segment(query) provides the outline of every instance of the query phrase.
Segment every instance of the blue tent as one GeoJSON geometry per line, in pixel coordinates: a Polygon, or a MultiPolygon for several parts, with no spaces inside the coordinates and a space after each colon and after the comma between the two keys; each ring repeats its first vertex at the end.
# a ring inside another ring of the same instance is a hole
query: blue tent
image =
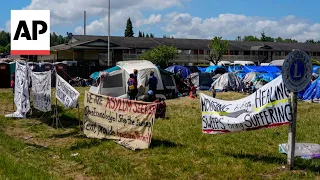
{"type": "MultiPolygon", "coordinates": [[[[120,67],[116,66],[113,67],[108,69],[103,71],[103,72],[107,72],[108,73],[112,72],[116,70],[120,70],[120,67]]],[[[91,78],[95,80],[97,80],[99,77],[100,72],[95,72],[91,74],[90,77],[91,78]]]]}
{"type": "Polygon", "coordinates": [[[204,72],[206,71],[207,67],[203,67],[197,66],[198,70],[203,73],[204,72]]]}
{"type": "Polygon", "coordinates": [[[205,72],[208,73],[214,72],[218,71],[222,73],[219,74],[223,74],[227,72],[227,69],[225,67],[221,66],[210,66],[206,68],[205,72]]]}
{"type": "Polygon", "coordinates": [[[242,68],[244,69],[242,70],[249,73],[250,72],[262,72],[277,73],[281,72],[281,71],[278,67],[274,66],[243,66],[242,68]]]}
{"type": "Polygon", "coordinates": [[[320,66],[314,65],[313,68],[313,73],[315,73],[320,74],[320,66]]]}
{"type": "Polygon", "coordinates": [[[318,79],[314,81],[306,91],[303,96],[303,100],[306,101],[319,102],[320,104],[320,78],[318,78],[318,79]]]}
{"type": "Polygon", "coordinates": [[[263,80],[267,82],[270,82],[275,79],[280,75],[282,74],[280,73],[262,73],[256,76],[258,77],[255,77],[263,80]]]}
{"type": "Polygon", "coordinates": [[[298,93],[298,99],[303,99],[303,97],[308,88],[312,85],[311,84],[310,82],[305,89],[299,92],[298,93]]]}
{"type": "Polygon", "coordinates": [[[242,70],[241,66],[229,66],[228,68],[228,72],[242,71],[242,70]]]}
{"type": "Polygon", "coordinates": [[[165,69],[165,70],[176,74],[180,68],[182,70],[182,74],[183,78],[187,78],[191,73],[191,71],[187,68],[182,66],[176,65],[172,65],[174,66],[171,66],[165,69]]]}

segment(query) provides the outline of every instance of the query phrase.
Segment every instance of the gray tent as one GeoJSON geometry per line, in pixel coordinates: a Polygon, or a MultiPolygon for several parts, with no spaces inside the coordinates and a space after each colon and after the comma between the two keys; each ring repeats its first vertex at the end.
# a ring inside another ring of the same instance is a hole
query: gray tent
{"type": "Polygon", "coordinates": [[[212,85],[214,85],[216,90],[227,91],[242,91],[244,87],[243,83],[239,77],[234,73],[226,73],[222,75],[218,78],[218,79],[214,81],[212,85]]]}

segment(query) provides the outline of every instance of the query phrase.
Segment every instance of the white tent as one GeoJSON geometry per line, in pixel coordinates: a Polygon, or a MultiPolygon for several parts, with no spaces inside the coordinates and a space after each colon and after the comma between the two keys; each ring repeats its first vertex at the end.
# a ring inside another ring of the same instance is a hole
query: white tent
{"type": "Polygon", "coordinates": [[[148,91],[148,86],[146,86],[147,81],[150,75],[150,72],[153,71],[155,76],[158,80],[157,90],[164,90],[163,84],[160,73],[158,69],[152,62],[144,60],[136,60],[132,61],[119,61],[113,71],[107,73],[107,76],[104,80],[102,77],[101,83],[99,83],[98,87],[91,85],[90,92],[109,96],[126,98],[127,90],[128,89],[127,84],[127,80],[129,79],[129,75],[137,68],[138,72],[137,78],[138,82],[139,93],[144,93],[148,91]]]}

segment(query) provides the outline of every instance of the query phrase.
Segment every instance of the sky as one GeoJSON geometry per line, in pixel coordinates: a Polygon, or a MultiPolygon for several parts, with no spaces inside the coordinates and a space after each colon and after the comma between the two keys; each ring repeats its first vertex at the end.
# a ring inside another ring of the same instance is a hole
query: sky
{"type": "MultiPolygon", "coordinates": [[[[135,36],[137,36],[139,31],[147,33],[152,33],[157,37],[162,37],[163,35],[172,36],[176,38],[193,38],[210,39],[216,36],[220,36],[224,39],[234,40],[238,36],[245,36],[252,35],[260,37],[260,34],[263,30],[267,36],[287,38],[292,38],[302,42],[308,39],[320,40],[320,17],[317,10],[320,6],[319,0],[224,0],[111,0],[111,6],[110,17],[111,35],[116,36],[123,36],[127,20],[130,16],[133,24],[135,36]]],[[[107,27],[108,21],[108,0],[2,0],[4,5],[0,7],[0,30],[5,30],[10,32],[10,10],[30,9],[37,10],[51,10],[51,31],[65,36],[68,31],[78,35],[83,35],[83,12],[87,11],[87,25],[86,29],[87,35],[107,35],[108,31],[107,27]]]]}

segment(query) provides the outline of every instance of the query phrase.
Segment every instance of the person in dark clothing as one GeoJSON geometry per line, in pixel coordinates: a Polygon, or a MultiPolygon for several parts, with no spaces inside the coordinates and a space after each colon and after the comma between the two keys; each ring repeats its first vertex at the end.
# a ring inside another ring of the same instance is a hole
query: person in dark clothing
{"type": "Polygon", "coordinates": [[[182,70],[180,69],[179,69],[176,75],[181,82],[184,82],[184,79],[182,74],[182,70]]]}
{"type": "Polygon", "coordinates": [[[154,75],[154,73],[152,70],[150,73],[150,76],[147,82],[148,87],[149,85],[149,90],[152,90],[154,94],[155,93],[156,93],[157,88],[158,80],[154,75]]]}
{"type": "Polygon", "coordinates": [[[147,94],[142,96],[141,99],[141,101],[148,102],[155,102],[153,101],[157,100],[155,94],[154,96],[154,92],[151,90],[149,90],[147,94]]]}
{"type": "Polygon", "coordinates": [[[127,82],[128,86],[128,89],[127,94],[129,95],[130,99],[131,100],[135,100],[138,90],[137,92],[137,86],[136,82],[134,78],[134,74],[130,74],[130,77],[127,82]]]}
{"type": "Polygon", "coordinates": [[[137,77],[138,73],[137,69],[134,69],[134,78],[136,82],[137,86],[138,84],[138,82],[137,77]]]}

